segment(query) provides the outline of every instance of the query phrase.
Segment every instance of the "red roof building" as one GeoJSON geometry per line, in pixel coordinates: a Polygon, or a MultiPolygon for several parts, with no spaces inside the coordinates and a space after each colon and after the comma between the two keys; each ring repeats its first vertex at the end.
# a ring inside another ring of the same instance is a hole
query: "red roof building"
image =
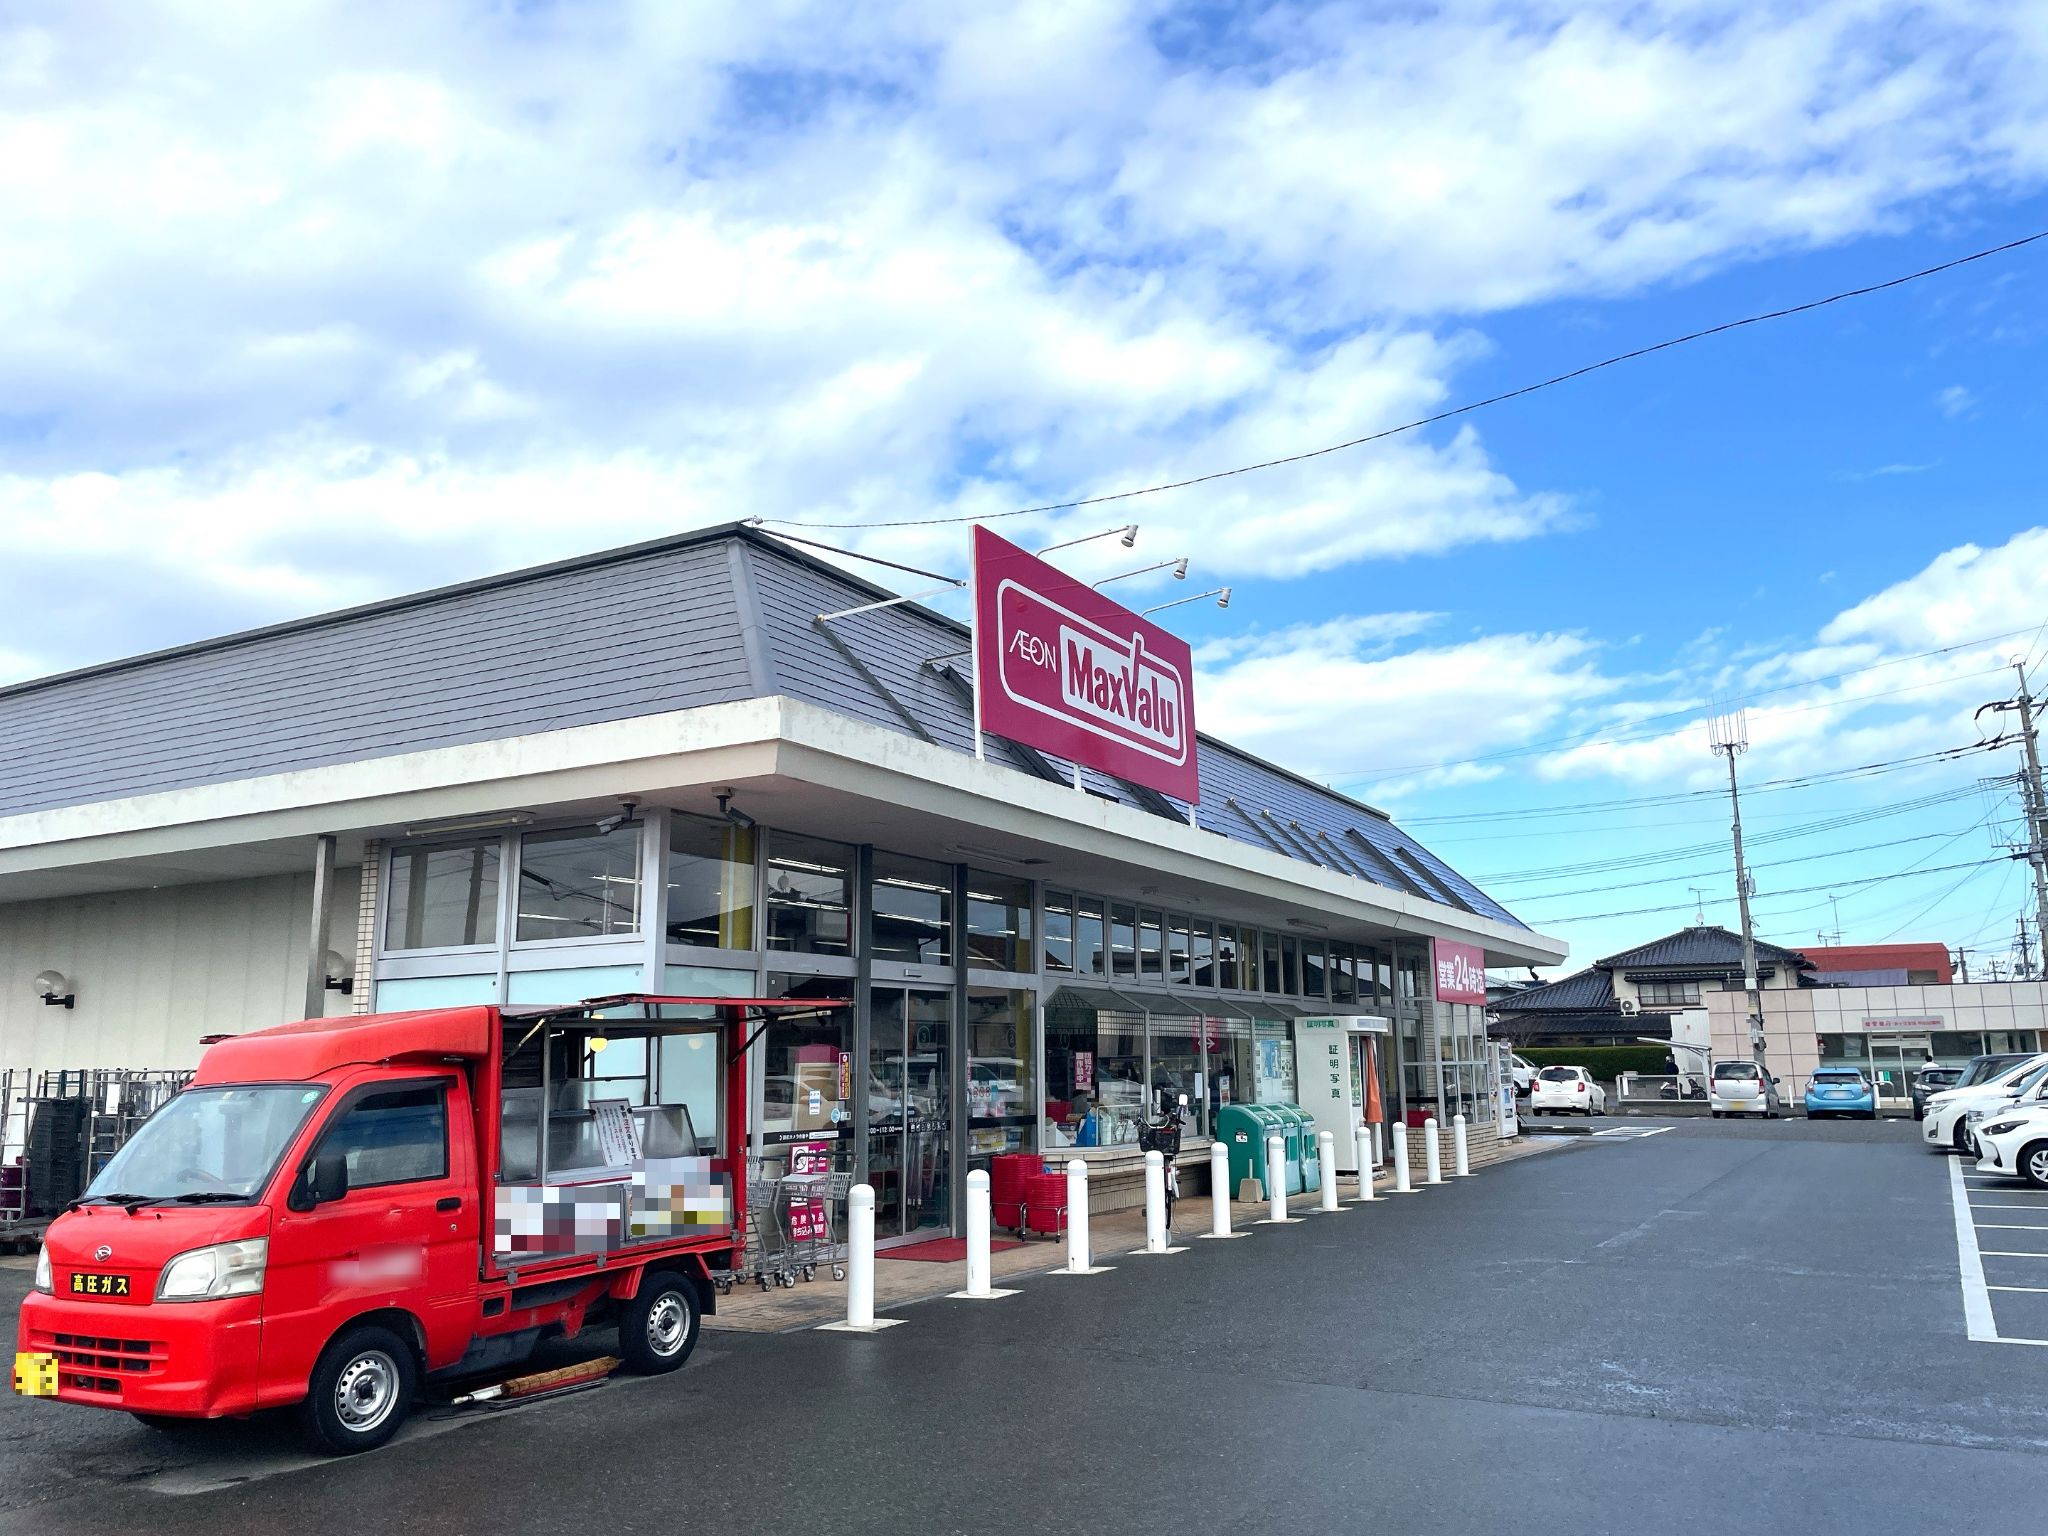
{"type": "Polygon", "coordinates": [[[1910,943],[1825,947],[1803,946],[1801,951],[1820,983],[1840,985],[1913,985],[1950,984],[1954,979],[1951,955],[1943,944],[1910,943]]]}

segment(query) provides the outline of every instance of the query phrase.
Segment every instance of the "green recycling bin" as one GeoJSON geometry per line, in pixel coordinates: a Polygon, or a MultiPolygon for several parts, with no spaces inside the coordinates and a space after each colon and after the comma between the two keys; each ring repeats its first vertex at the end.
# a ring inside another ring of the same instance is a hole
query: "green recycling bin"
{"type": "Polygon", "coordinates": [[[1264,1191],[1266,1180],[1266,1139],[1275,1134],[1285,1136],[1287,1128],[1277,1115],[1275,1106],[1235,1103],[1218,1106],[1216,1135],[1225,1143],[1229,1153],[1230,1194],[1234,1199],[1245,1178],[1254,1179],[1264,1191]]]}
{"type": "Polygon", "coordinates": [[[1280,1106],[1292,1123],[1288,1131],[1290,1148],[1289,1179],[1291,1189],[1295,1187],[1296,1168],[1299,1172],[1298,1192],[1311,1193],[1319,1191],[1321,1184],[1320,1147],[1317,1124],[1313,1115],[1297,1106],[1280,1106]]]}

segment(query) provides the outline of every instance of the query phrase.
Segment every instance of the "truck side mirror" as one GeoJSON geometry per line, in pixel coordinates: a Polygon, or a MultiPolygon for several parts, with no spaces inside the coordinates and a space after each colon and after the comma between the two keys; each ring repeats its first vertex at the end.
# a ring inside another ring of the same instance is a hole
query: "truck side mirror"
{"type": "Polygon", "coordinates": [[[345,1196],[349,1189],[348,1167],[345,1153],[337,1149],[318,1153],[307,1165],[289,1203],[293,1210],[310,1210],[321,1204],[332,1202],[345,1196]]]}

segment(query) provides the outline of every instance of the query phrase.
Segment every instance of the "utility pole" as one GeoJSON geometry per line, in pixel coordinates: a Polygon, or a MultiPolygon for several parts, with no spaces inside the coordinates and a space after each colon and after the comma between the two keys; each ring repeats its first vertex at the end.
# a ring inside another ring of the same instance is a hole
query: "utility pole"
{"type": "Polygon", "coordinates": [[[2016,705],[2020,718],[2026,763],[2022,778],[2022,795],[2027,827],[2027,847],[2025,855],[2034,870],[2037,930],[2048,939],[2048,798],[2044,793],[2037,737],[2032,716],[2033,701],[2029,692],[2023,660],[2015,660],[2019,683],[2016,705]]]}
{"type": "Polygon", "coordinates": [[[2027,917],[2023,914],[2018,919],[2017,952],[2018,956],[2014,979],[2025,980],[2033,979],[2034,970],[2027,917]]]}
{"type": "Polygon", "coordinates": [[[1964,947],[1958,947],[1955,952],[1955,962],[1960,975],[1961,982],[1965,984],[1969,983],[1968,962],[1969,954],[1975,952],[1972,948],[1964,947]]]}
{"type": "Polygon", "coordinates": [[[1736,763],[1736,757],[1747,748],[1746,711],[1717,715],[1710,723],[1710,744],[1713,751],[1727,758],[1731,803],[1735,879],[1740,914],[1744,979],[1748,1016],[1748,1033],[1754,1062],[1767,1077],[1764,1023],[1750,907],[1751,882],[1744,861],[1736,763]]]}

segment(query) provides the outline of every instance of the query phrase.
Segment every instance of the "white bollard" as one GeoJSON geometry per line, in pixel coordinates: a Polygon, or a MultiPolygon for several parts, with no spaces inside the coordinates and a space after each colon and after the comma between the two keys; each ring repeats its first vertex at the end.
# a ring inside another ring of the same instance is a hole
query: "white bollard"
{"type": "Polygon", "coordinates": [[[1163,1254],[1168,1248],[1165,1205],[1165,1173],[1163,1153],[1155,1150],[1144,1153],[1144,1183],[1146,1232],[1145,1253],[1163,1254]]]}
{"type": "Polygon", "coordinates": [[[855,1184],[849,1192],[849,1241],[847,1279],[847,1327],[857,1330],[870,1330],[875,1326],[874,1291],[875,1193],[871,1185],[855,1184]]]}
{"type": "Polygon", "coordinates": [[[1283,1138],[1278,1134],[1268,1137],[1267,1150],[1267,1181],[1269,1204],[1269,1222],[1282,1223],[1287,1221],[1287,1198],[1285,1178],[1285,1151],[1283,1138]]]}
{"type": "Polygon", "coordinates": [[[1413,1192],[1410,1172],[1408,1139],[1406,1134],[1407,1126],[1403,1123],[1389,1128],[1395,1173],[1395,1193],[1413,1192]]]}
{"type": "Polygon", "coordinates": [[[1339,1211],[1339,1204],[1334,1149],[1334,1133],[1327,1131],[1317,1133],[1321,1173],[1320,1190],[1321,1194],[1320,1209],[1326,1213],[1339,1211]]]}
{"type": "Polygon", "coordinates": [[[1454,1173],[1457,1178],[1470,1177],[1467,1117],[1462,1113],[1454,1115],[1452,1130],[1454,1157],[1454,1173]]]}
{"type": "Polygon", "coordinates": [[[1438,1185],[1442,1183],[1439,1124],[1433,1114],[1424,1120],[1424,1145],[1426,1182],[1431,1185],[1438,1185]]]}
{"type": "Polygon", "coordinates": [[[1212,1142],[1209,1153],[1212,1223],[1210,1239],[1223,1239],[1235,1236],[1232,1230],[1229,1182],[1229,1151],[1225,1142],[1219,1140],[1212,1142]]]}
{"type": "Polygon", "coordinates": [[[1090,1250],[1088,1217],[1087,1166],[1082,1159],[1071,1159],[1067,1165],[1068,1273],[1091,1273],[1092,1261],[1090,1250]]]}
{"type": "Polygon", "coordinates": [[[1373,1129],[1362,1125],[1357,1128],[1355,1139],[1359,1170],[1359,1202],[1371,1202],[1375,1197],[1373,1147],[1373,1129]]]}
{"type": "Polygon", "coordinates": [[[1380,1123],[1374,1122],[1371,1127],[1372,1143],[1372,1166],[1376,1169],[1384,1164],[1385,1158],[1382,1143],[1383,1128],[1380,1123]]]}
{"type": "Polygon", "coordinates": [[[986,1171],[976,1170],[969,1173],[967,1180],[967,1296],[977,1299],[987,1299],[992,1293],[990,1179],[986,1171]]]}

